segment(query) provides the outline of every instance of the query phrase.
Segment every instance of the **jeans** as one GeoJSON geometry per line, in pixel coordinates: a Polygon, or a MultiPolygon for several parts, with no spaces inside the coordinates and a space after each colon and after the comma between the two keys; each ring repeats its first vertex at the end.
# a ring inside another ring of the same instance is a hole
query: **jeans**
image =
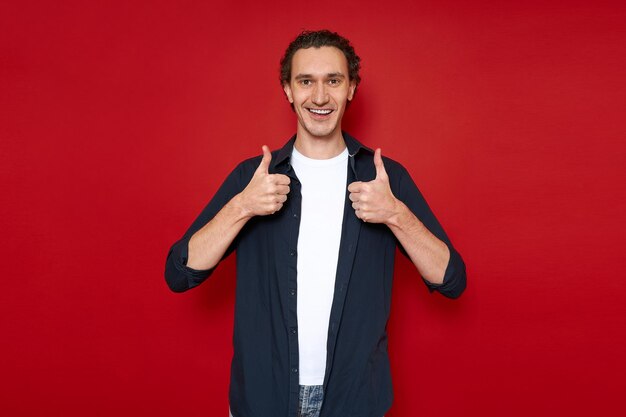
{"type": "MultiPolygon", "coordinates": [[[[299,393],[299,404],[297,417],[319,417],[320,412],[323,400],[323,386],[305,386],[301,385],[299,393]]],[[[233,417],[233,416],[229,409],[229,417],[233,417]]]]}
{"type": "MultiPolygon", "coordinates": [[[[301,385],[299,392],[299,405],[297,415],[297,417],[319,417],[323,400],[323,386],[321,385],[309,386],[301,385]]],[[[229,417],[233,417],[233,416],[229,409],[229,417]]]]}
{"type": "Polygon", "coordinates": [[[301,385],[299,393],[299,404],[297,417],[319,417],[320,412],[323,400],[323,385],[313,385],[307,386],[301,385]]]}

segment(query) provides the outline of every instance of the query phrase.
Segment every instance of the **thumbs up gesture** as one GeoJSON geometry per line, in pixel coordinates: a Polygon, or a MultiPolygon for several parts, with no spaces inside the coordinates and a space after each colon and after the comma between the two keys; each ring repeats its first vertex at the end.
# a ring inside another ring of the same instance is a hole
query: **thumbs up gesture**
{"type": "Polygon", "coordinates": [[[387,224],[397,213],[398,209],[398,201],[393,194],[390,187],[389,179],[384,166],[381,155],[381,148],[375,150],[374,158],[374,162],[376,169],[376,178],[368,182],[363,182],[359,181],[351,183],[348,187],[349,197],[352,202],[352,206],[355,210],[356,216],[365,222],[376,223],[383,223],[387,224]]]}
{"type": "Polygon", "coordinates": [[[280,210],[287,199],[287,195],[290,190],[290,177],[280,174],[269,174],[269,168],[272,157],[268,147],[263,144],[263,157],[252,178],[244,190],[240,194],[241,203],[246,213],[250,217],[261,215],[270,215],[280,210]]]}

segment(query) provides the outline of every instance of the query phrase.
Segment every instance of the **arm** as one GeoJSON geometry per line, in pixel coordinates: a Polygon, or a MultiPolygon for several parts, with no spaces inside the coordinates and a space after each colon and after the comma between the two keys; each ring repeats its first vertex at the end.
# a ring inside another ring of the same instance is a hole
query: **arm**
{"type": "Polygon", "coordinates": [[[199,230],[192,235],[188,243],[188,252],[187,267],[198,270],[209,270],[215,268],[222,258],[243,227],[251,217],[247,214],[242,202],[242,198],[241,194],[237,194],[206,224],[199,230]]]}
{"type": "Polygon", "coordinates": [[[356,215],[364,221],[385,224],[394,234],[400,245],[401,252],[409,257],[420,273],[430,291],[437,290],[447,297],[454,298],[460,296],[466,286],[465,266],[460,256],[454,249],[442,228],[408,174],[403,169],[398,190],[400,198],[396,198],[391,190],[388,176],[385,170],[380,151],[378,148],[373,156],[376,169],[376,177],[373,181],[352,183],[348,188],[356,215]]]}
{"type": "Polygon", "coordinates": [[[255,216],[271,214],[281,209],[289,191],[289,177],[278,174],[269,174],[268,170],[271,157],[268,147],[264,146],[262,160],[246,187],[240,192],[241,187],[240,168],[233,171],[204,210],[181,239],[173,245],[167,257],[165,275],[169,287],[176,292],[181,292],[198,285],[210,275],[219,262],[234,250],[237,236],[248,220],[255,216]]]}
{"type": "Polygon", "coordinates": [[[394,197],[394,214],[387,219],[385,223],[394,234],[409,258],[417,268],[423,278],[433,284],[442,284],[444,279],[444,274],[450,258],[450,252],[447,245],[430,232],[424,225],[410,210],[404,203],[394,197]]]}

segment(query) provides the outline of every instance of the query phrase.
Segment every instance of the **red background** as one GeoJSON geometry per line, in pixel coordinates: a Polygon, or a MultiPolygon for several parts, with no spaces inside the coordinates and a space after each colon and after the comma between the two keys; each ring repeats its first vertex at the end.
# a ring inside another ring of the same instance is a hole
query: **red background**
{"type": "Polygon", "coordinates": [[[363,60],[362,83],[343,127],[368,145],[405,164],[467,263],[469,289],[455,302],[427,292],[408,261],[399,257],[389,332],[396,402],[388,416],[623,416],[626,320],[624,269],[624,124],[625,8],[608,3],[574,2],[342,2],[211,2],[204,1],[28,2],[1,5],[0,135],[2,290],[0,294],[0,413],[5,416],[226,416],[234,298],[234,257],[229,258],[203,286],[179,296],[168,291],[163,276],[165,256],[238,161],[260,153],[263,143],[276,150],[295,130],[295,120],[278,84],[278,62],[288,42],[302,29],[331,28],[350,38],[363,60]]]}

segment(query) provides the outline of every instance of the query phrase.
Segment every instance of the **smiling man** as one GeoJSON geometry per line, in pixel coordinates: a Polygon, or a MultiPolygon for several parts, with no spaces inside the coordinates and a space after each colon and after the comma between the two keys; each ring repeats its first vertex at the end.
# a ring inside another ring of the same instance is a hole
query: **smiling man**
{"type": "Polygon", "coordinates": [[[298,49],[291,58],[290,77],[282,80],[284,90],[298,117],[298,131],[296,147],[309,145],[317,148],[331,145],[336,149],[328,149],[333,153],[337,154],[337,150],[346,149],[341,133],[341,122],[347,103],[353,99],[357,83],[355,79],[350,79],[346,59],[342,51],[332,46],[322,46],[318,48],[298,49]]]}
{"type": "Polygon", "coordinates": [[[386,327],[389,316],[395,251],[396,247],[413,262],[428,288],[454,299],[462,293],[466,285],[465,265],[406,170],[398,163],[365,146],[340,129],[343,115],[359,84],[360,60],[348,40],[331,31],[302,32],[288,47],[281,62],[281,84],[297,118],[296,134],[279,150],[272,152],[264,145],[263,155],[243,161],[236,167],[183,237],[170,248],[166,263],[165,278],[172,291],[186,291],[202,283],[229,253],[237,251],[237,279],[232,363],[229,402],[233,417],[381,417],[390,408],[393,396],[388,355],[386,327]]]}

